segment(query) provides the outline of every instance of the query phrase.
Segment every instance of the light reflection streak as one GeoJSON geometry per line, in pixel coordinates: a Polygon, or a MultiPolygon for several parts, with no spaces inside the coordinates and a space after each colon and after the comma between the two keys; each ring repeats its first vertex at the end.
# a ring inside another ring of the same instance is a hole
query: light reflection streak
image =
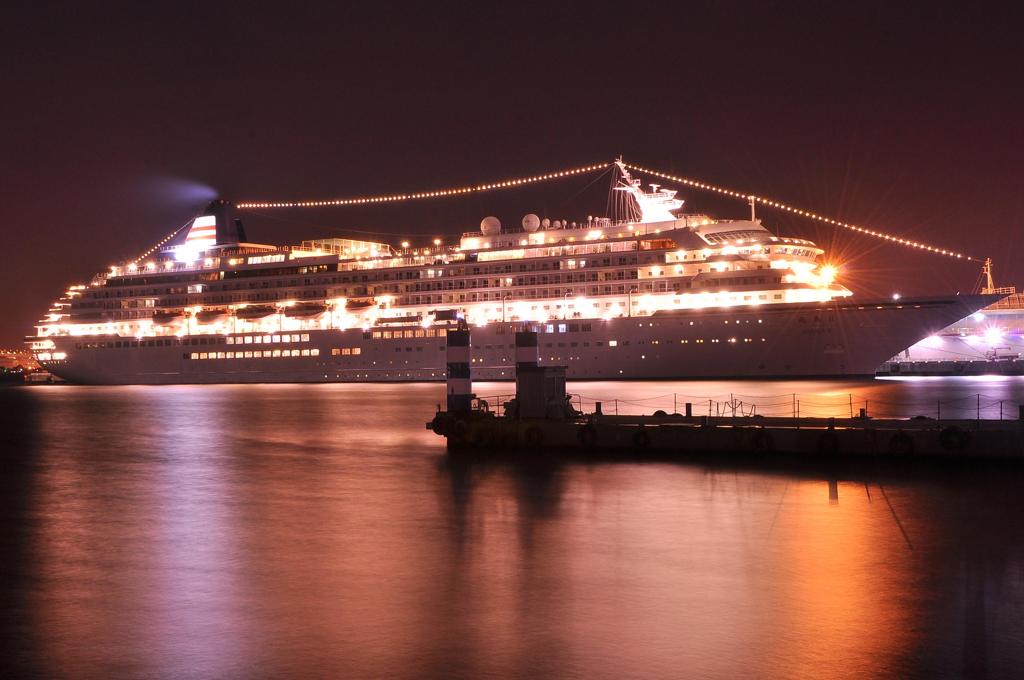
{"type": "MultiPolygon", "coordinates": [[[[31,633],[49,674],[230,677],[299,675],[382,676],[427,675],[561,677],[677,676],[732,677],[752,668],[780,677],[954,674],[986,661],[991,675],[1008,675],[1024,660],[1012,641],[1020,636],[1021,504],[1016,480],[1006,475],[926,473],[838,478],[811,468],[624,461],[597,464],[550,460],[459,460],[444,456],[437,439],[413,414],[443,397],[437,385],[287,385],[283,386],[148,388],[52,388],[30,392],[43,406],[34,478],[22,523],[27,534],[31,633]]],[[[883,401],[969,389],[967,380],[936,383],[799,383],[799,390],[860,391],[883,401]]],[[[626,397],[707,391],[707,382],[596,384],[626,397]]],[[[780,392],[779,383],[713,382],[736,394],[780,392]]],[[[1024,381],[999,383],[1008,398],[1024,399],[1024,381]]]]}

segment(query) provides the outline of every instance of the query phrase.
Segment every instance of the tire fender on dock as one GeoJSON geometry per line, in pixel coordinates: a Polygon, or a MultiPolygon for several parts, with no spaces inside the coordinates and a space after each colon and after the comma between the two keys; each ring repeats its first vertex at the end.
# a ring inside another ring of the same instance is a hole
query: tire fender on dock
{"type": "Polygon", "coordinates": [[[833,430],[826,430],[819,435],[817,441],[816,446],[818,454],[835,454],[839,452],[840,447],[838,434],[833,430]]]}
{"type": "Polygon", "coordinates": [[[943,449],[947,451],[962,451],[966,449],[970,442],[970,433],[954,425],[942,429],[939,438],[943,449]]]}
{"type": "Polygon", "coordinates": [[[523,439],[526,444],[531,447],[539,447],[543,445],[545,437],[544,436],[544,431],[539,427],[535,425],[531,425],[524,431],[523,439]]]}
{"type": "Polygon", "coordinates": [[[888,452],[895,455],[909,455],[914,453],[914,441],[912,437],[905,432],[899,430],[889,439],[888,446],[888,452]]]}
{"type": "Polygon", "coordinates": [[[750,442],[752,450],[759,452],[769,452],[774,450],[775,446],[774,438],[771,433],[762,428],[758,428],[752,436],[750,442]]]}
{"type": "Polygon", "coordinates": [[[597,430],[593,425],[588,423],[577,429],[577,439],[582,446],[586,448],[591,448],[597,445],[597,430]]]}

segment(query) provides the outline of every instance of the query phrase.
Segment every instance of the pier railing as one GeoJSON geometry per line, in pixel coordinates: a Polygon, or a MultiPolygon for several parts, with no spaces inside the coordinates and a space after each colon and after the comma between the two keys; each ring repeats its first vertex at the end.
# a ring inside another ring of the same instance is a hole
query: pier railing
{"type": "MultiPolygon", "coordinates": [[[[643,397],[620,397],[613,394],[574,393],[569,395],[574,408],[583,413],[593,413],[600,402],[602,413],[609,415],[650,415],[660,411],[666,414],[686,414],[687,404],[691,415],[716,417],[813,418],[854,418],[866,416],[877,419],[930,419],[938,421],[949,420],[1018,420],[1024,402],[978,393],[961,397],[935,400],[901,400],[881,399],[858,393],[824,394],[787,393],[772,395],[723,394],[719,395],[691,395],[672,393],[643,397]]],[[[483,402],[482,407],[501,415],[514,393],[477,397],[483,402]]]]}

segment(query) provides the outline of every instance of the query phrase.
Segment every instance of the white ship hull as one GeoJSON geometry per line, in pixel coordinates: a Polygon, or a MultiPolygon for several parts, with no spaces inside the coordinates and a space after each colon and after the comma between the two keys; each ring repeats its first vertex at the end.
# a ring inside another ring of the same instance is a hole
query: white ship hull
{"type": "MultiPolygon", "coordinates": [[[[686,310],[612,319],[573,319],[540,323],[539,349],[542,364],[567,366],[570,380],[734,378],[794,378],[872,375],[883,362],[911,345],[989,304],[998,296],[959,296],[878,302],[843,302],[732,307],[686,310]]],[[[387,339],[359,329],[312,330],[271,343],[245,343],[245,335],[211,336],[136,340],[106,337],[53,337],[60,360],[47,362],[47,370],[71,382],[86,384],[161,384],[436,381],[446,378],[445,338],[415,337],[417,326],[395,326],[387,339]]],[[[520,324],[495,322],[472,329],[472,371],[474,380],[511,380],[514,376],[514,331],[520,324]]]]}

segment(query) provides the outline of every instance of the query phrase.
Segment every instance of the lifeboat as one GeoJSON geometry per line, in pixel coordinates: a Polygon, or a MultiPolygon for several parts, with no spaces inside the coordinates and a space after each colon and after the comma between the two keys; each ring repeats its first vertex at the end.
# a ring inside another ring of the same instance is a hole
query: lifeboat
{"type": "Polygon", "coordinates": [[[110,314],[106,312],[83,312],[85,313],[72,314],[71,319],[74,323],[104,323],[111,322],[112,318],[110,314]]]}
{"type": "Polygon", "coordinates": [[[322,303],[302,303],[286,308],[284,314],[290,317],[310,317],[319,315],[327,311],[327,306],[322,303]]]}
{"type": "Polygon", "coordinates": [[[410,324],[419,324],[422,320],[422,315],[414,315],[412,316],[384,317],[379,317],[375,320],[377,325],[390,324],[401,324],[405,325],[410,324]]]}
{"type": "Polygon", "coordinates": [[[345,308],[350,310],[357,309],[364,309],[370,307],[375,306],[377,302],[372,298],[359,298],[357,299],[348,299],[346,302],[345,308]]]}
{"type": "Polygon", "coordinates": [[[206,310],[196,313],[196,321],[201,324],[206,324],[213,323],[225,320],[227,317],[227,312],[223,310],[206,310]]]}
{"type": "Polygon", "coordinates": [[[247,320],[263,318],[276,313],[277,310],[273,307],[269,306],[249,306],[236,310],[235,315],[237,318],[247,320]]]}
{"type": "Polygon", "coordinates": [[[183,320],[184,316],[181,312],[159,312],[153,315],[152,320],[154,324],[163,326],[179,322],[183,320]]]}

